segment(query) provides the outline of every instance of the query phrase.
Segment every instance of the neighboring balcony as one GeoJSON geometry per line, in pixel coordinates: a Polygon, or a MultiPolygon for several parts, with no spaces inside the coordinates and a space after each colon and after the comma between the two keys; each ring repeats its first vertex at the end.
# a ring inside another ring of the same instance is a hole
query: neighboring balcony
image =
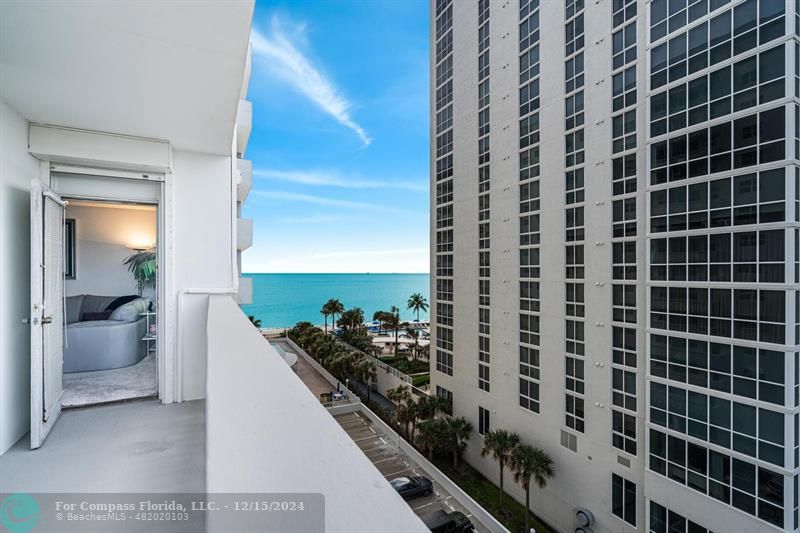
{"type": "Polygon", "coordinates": [[[244,251],[252,246],[253,234],[253,219],[245,219],[239,218],[237,221],[237,250],[244,251]]]}
{"type": "Polygon", "coordinates": [[[237,154],[241,155],[245,153],[248,143],[252,127],[252,102],[245,100],[240,100],[237,112],[236,127],[236,145],[237,154]]]}
{"type": "Polygon", "coordinates": [[[252,278],[248,277],[239,277],[238,304],[241,305],[248,305],[253,303],[253,299],[252,297],[253,291],[253,287],[252,278]]]}
{"type": "Polygon", "coordinates": [[[244,202],[252,188],[252,162],[248,160],[238,159],[237,162],[237,167],[240,174],[240,178],[237,184],[237,200],[240,204],[244,202]]]}

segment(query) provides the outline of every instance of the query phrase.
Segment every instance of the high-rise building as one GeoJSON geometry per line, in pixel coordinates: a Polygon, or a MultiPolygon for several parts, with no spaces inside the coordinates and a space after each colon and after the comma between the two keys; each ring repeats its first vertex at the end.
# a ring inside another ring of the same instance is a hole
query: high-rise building
{"type": "MultiPolygon", "coordinates": [[[[800,465],[800,175],[800,4],[782,0],[435,0],[431,1],[431,256],[434,342],[431,387],[477,428],[465,458],[491,479],[498,480],[498,464],[489,456],[481,459],[482,434],[502,428],[519,434],[523,443],[541,447],[554,459],[556,474],[544,489],[532,489],[533,510],[558,530],[572,531],[584,524],[596,532],[794,531],[798,529],[798,469],[800,465]]],[[[506,475],[506,489],[524,503],[524,492],[506,475]]]]}

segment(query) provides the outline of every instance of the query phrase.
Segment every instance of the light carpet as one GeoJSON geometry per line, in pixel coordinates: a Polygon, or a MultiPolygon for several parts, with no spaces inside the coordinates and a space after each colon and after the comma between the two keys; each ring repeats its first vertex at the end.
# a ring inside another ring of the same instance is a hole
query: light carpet
{"type": "Polygon", "coordinates": [[[66,373],[63,377],[63,384],[62,407],[71,407],[88,405],[153,396],[157,395],[157,372],[155,354],[150,354],[137,364],[126,368],[78,373],[66,373]]]}

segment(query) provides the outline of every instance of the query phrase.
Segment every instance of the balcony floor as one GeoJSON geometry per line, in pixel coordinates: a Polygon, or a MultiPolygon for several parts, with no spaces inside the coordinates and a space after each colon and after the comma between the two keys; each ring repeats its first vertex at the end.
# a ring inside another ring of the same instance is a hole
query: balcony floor
{"type": "Polygon", "coordinates": [[[33,451],[29,449],[29,436],[25,436],[11,449],[0,457],[0,493],[25,492],[205,492],[205,401],[196,401],[167,405],[149,400],[64,411],[42,447],[33,451]]]}

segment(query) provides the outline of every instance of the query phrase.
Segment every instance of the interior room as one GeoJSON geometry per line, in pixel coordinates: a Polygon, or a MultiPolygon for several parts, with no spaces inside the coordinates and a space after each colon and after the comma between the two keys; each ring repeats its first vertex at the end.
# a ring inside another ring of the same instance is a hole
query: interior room
{"type": "Polygon", "coordinates": [[[156,267],[157,205],[107,202],[66,199],[64,248],[65,252],[65,333],[63,357],[63,386],[62,407],[67,408],[157,396],[156,267]]]}

